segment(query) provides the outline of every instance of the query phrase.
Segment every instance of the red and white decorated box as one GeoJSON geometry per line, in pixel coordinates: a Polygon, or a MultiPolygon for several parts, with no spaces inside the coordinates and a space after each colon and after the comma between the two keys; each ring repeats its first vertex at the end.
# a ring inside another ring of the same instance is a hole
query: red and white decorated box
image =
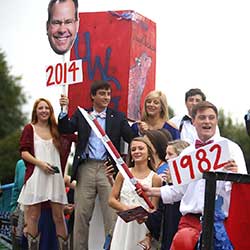
{"type": "Polygon", "coordinates": [[[92,106],[90,95],[90,86],[93,81],[97,79],[103,79],[109,81],[112,86],[112,100],[110,106],[125,113],[129,119],[136,120],[140,118],[140,114],[144,98],[149,91],[155,89],[156,46],[156,24],[147,18],[133,11],[127,10],[125,11],[112,11],[102,12],[80,13],[80,24],[78,34],[70,54],[70,60],[82,60],[83,80],[81,83],[70,85],[68,94],[70,101],[69,112],[70,116],[74,112],[78,105],[85,108],[92,106]]]}

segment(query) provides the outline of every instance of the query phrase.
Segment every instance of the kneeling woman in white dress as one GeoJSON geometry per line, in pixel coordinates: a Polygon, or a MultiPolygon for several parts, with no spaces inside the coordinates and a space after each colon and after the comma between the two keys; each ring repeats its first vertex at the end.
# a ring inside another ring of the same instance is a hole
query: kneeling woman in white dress
{"type": "MultiPolygon", "coordinates": [[[[137,137],[132,140],[130,145],[129,154],[129,164],[130,170],[133,175],[141,184],[150,186],[157,187],[161,186],[161,178],[154,171],[155,167],[154,166],[153,153],[150,147],[147,139],[143,137],[137,137]]],[[[111,243],[111,250],[131,250],[142,249],[136,244],[144,239],[148,231],[145,223],[139,224],[136,220],[127,223],[122,219],[118,216],[115,226],[111,243]]],[[[111,191],[109,202],[110,206],[118,211],[123,211],[139,206],[141,206],[148,210],[149,208],[145,202],[143,198],[139,197],[135,190],[132,189],[128,183],[128,181],[124,179],[120,172],[118,173],[111,191]]],[[[155,197],[151,200],[156,209],[158,204],[158,199],[154,199],[155,197]]]]}
{"type": "Polygon", "coordinates": [[[58,237],[59,249],[67,249],[67,241],[68,235],[63,212],[64,205],[67,204],[67,200],[61,166],[60,157],[60,136],[57,129],[57,125],[52,105],[49,101],[41,97],[40,99],[36,100],[33,107],[31,123],[27,124],[23,129],[20,141],[20,148],[21,156],[25,162],[26,166],[26,169],[24,185],[17,201],[25,207],[27,230],[29,249],[39,249],[39,238],[38,225],[41,209],[41,203],[49,201],[52,209],[53,218],[56,228],[56,232],[58,237]]]}

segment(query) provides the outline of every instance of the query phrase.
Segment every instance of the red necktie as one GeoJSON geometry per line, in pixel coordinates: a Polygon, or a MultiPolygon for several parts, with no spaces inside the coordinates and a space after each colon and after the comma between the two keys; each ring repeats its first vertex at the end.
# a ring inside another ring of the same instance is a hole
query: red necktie
{"type": "Polygon", "coordinates": [[[196,149],[201,147],[205,146],[214,142],[213,140],[210,140],[206,142],[203,142],[199,140],[196,140],[195,143],[195,147],[196,149]]]}

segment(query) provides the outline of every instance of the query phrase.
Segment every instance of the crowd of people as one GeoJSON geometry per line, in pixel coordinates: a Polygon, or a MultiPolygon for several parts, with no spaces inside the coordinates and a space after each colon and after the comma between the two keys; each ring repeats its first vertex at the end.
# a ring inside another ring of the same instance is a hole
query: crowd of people
{"type": "MultiPolygon", "coordinates": [[[[11,205],[14,216],[17,212],[19,216],[17,221],[13,222],[13,249],[64,249],[85,250],[89,249],[89,227],[98,194],[103,220],[100,224],[104,229],[106,240],[103,249],[121,250],[150,249],[173,250],[184,249],[196,249],[201,235],[201,219],[204,209],[205,180],[201,179],[179,186],[173,185],[168,163],[170,159],[193,152],[198,144],[202,146],[225,139],[229,148],[230,158],[221,171],[246,174],[247,172],[243,154],[239,146],[228,139],[221,137],[218,128],[218,112],[216,106],[206,100],[204,93],[199,89],[191,89],[186,92],[185,101],[188,113],[181,117],[175,117],[169,120],[167,100],[165,94],[160,91],[152,91],[145,97],[141,119],[130,125],[124,113],[109,108],[112,91],[110,83],[103,80],[96,80],[91,84],[90,95],[93,104],[87,111],[95,118],[106,133],[117,150],[120,151],[121,139],[129,145],[126,160],[129,169],[136,181],[140,183],[140,188],[134,189],[131,183],[117,167],[115,159],[110,156],[101,139],[96,134],[79,109],[69,118],[67,113],[63,109],[58,116],[57,123],[52,106],[48,99],[40,98],[34,104],[31,117],[31,122],[24,127],[20,140],[20,150],[22,160],[18,161],[16,168],[15,186],[11,205]],[[126,211],[138,206],[143,207],[147,212],[146,216],[135,219],[127,223],[116,213],[126,211]],[[70,177],[65,169],[72,142],[76,142],[74,157],[70,177]],[[150,208],[142,197],[142,192],[148,196],[154,208],[150,208]]],[[[227,218],[230,203],[231,184],[220,180],[217,186],[217,196],[223,201],[222,211],[227,218]]],[[[59,101],[60,105],[65,107],[69,105],[69,99],[62,94],[59,101]]],[[[226,242],[216,239],[222,244],[230,248],[231,244],[229,238],[226,242]]]]}
{"type": "MultiPolygon", "coordinates": [[[[202,178],[180,186],[173,185],[169,164],[170,160],[179,156],[187,155],[196,150],[197,145],[202,146],[225,139],[229,149],[229,158],[221,171],[232,173],[247,173],[243,154],[239,146],[230,140],[220,136],[218,124],[218,112],[215,105],[207,101],[204,93],[198,88],[189,89],[185,94],[186,113],[169,119],[167,97],[162,91],[156,90],[149,92],[143,101],[140,119],[131,124],[123,113],[109,107],[113,95],[110,83],[104,80],[94,80],[89,91],[93,106],[86,109],[97,121],[99,125],[105,132],[117,151],[120,152],[122,142],[128,144],[128,150],[125,160],[133,179],[129,180],[108,152],[102,140],[84,117],[80,109],[76,109],[72,116],[68,116],[67,110],[70,101],[66,95],[62,94],[59,100],[61,111],[56,120],[53,108],[49,100],[41,98],[35,101],[31,116],[31,121],[23,129],[20,140],[21,159],[16,163],[15,182],[12,194],[11,208],[12,212],[11,220],[13,249],[89,250],[89,230],[97,196],[98,196],[103,220],[98,223],[103,227],[105,238],[103,249],[120,250],[157,250],[192,250],[197,249],[201,235],[205,188],[205,182],[202,178]],[[146,214],[127,223],[117,214],[135,209],[141,206],[146,214]],[[72,143],[76,143],[70,177],[66,167],[72,143]],[[145,194],[152,206],[144,200],[145,194]],[[140,183],[139,187],[134,188],[134,183],[140,183]]],[[[75,40],[79,26],[78,0],[49,0],[48,17],[46,24],[48,40],[53,51],[59,55],[65,55],[71,48],[75,40]]],[[[217,198],[221,203],[220,209],[226,218],[230,204],[231,182],[219,181],[217,187],[217,198]]],[[[216,249],[234,249],[225,229],[222,237],[215,236],[216,249]]],[[[245,117],[248,134],[250,134],[250,114],[245,117]]]]}

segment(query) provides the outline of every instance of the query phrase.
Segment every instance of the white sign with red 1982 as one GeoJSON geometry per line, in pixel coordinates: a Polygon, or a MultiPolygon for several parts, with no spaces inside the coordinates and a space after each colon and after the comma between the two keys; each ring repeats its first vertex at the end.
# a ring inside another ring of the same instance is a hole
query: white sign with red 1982
{"type": "Polygon", "coordinates": [[[83,60],[76,60],[67,62],[61,63],[59,63],[55,65],[50,65],[46,67],[46,86],[52,86],[56,85],[57,86],[61,86],[67,84],[72,84],[82,82],[83,78],[82,61],[83,60]]]}
{"type": "Polygon", "coordinates": [[[226,140],[223,140],[197,149],[185,155],[182,155],[178,157],[168,161],[169,166],[171,175],[172,181],[174,185],[180,185],[187,184],[194,180],[201,179],[203,172],[208,171],[215,171],[221,168],[223,168],[226,163],[230,158],[228,144],[226,140]]]}

